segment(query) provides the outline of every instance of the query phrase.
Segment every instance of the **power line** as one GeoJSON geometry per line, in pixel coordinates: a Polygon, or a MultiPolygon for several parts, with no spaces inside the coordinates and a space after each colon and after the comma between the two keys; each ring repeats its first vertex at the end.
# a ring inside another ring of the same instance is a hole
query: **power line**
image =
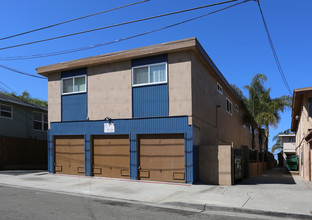
{"type": "Polygon", "coordinates": [[[35,32],[46,29],[50,28],[64,24],[79,20],[83,19],[97,15],[105,13],[119,9],[135,5],[143,3],[150,1],[151,0],[144,0],[142,1],[141,1],[125,5],[110,9],[102,11],[84,16],[72,19],[54,24],[31,30],[24,32],[20,33],[5,37],[0,38],[0,40],[3,40],[12,38],[35,32]]]}
{"type": "Polygon", "coordinates": [[[178,11],[149,17],[135,20],[125,22],[107,26],[102,27],[88,30],[84,31],[77,32],[65,35],[50,38],[34,41],[25,43],[14,45],[9,46],[0,48],[0,50],[2,50],[14,48],[29,45],[44,42],[58,39],[73,36],[88,33],[96,31],[110,28],[125,25],[139,22],[153,19],[163,17],[177,14],[187,12],[201,9],[205,8],[219,5],[234,2],[239,0],[230,0],[228,1],[223,2],[207,5],[178,11]]]}
{"type": "Polygon", "coordinates": [[[6,57],[0,57],[0,60],[17,60],[32,59],[41,58],[60,55],[72,53],[87,50],[104,46],[135,38],[146,35],[166,29],[186,23],[215,13],[222,11],[249,1],[251,0],[245,0],[245,1],[231,5],[221,9],[199,16],[176,23],[156,29],[146,32],[139,34],[133,35],[128,37],[122,38],[107,42],[83,47],[77,48],[61,51],[54,52],[41,54],[36,54],[24,56],[6,57]]]}
{"type": "Polygon", "coordinates": [[[286,88],[290,94],[291,96],[292,94],[292,90],[291,90],[289,85],[284,74],[283,70],[278,58],[277,53],[274,46],[271,36],[269,32],[267,24],[265,20],[263,12],[261,7],[260,2],[261,1],[257,0],[258,4],[258,8],[259,8],[262,19],[267,35],[271,49],[273,53],[274,58],[281,76],[282,79],[286,88]]]}
{"type": "Polygon", "coordinates": [[[48,79],[45,77],[39,76],[23,72],[24,71],[17,70],[7,66],[0,64],[0,68],[1,67],[8,70],[21,74],[37,78],[44,79],[48,79]]]}
{"type": "MultiPolygon", "coordinates": [[[[15,91],[8,86],[2,82],[0,80],[0,84],[2,84],[3,85],[14,93],[17,93],[15,91]]],[[[4,91],[5,91],[5,89],[1,89],[4,91]]]]}

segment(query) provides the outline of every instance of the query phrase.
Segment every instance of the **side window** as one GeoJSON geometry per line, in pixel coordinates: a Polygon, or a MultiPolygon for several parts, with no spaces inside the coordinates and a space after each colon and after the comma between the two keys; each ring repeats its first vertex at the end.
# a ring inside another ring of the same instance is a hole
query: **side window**
{"type": "Polygon", "coordinates": [[[70,94],[77,93],[86,92],[86,76],[84,75],[80,76],[71,77],[63,78],[62,81],[62,94],[70,94]]]}
{"type": "Polygon", "coordinates": [[[40,113],[38,112],[34,112],[33,129],[41,131],[47,131],[48,129],[48,121],[47,114],[40,113]]]}
{"type": "Polygon", "coordinates": [[[227,111],[231,116],[232,114],[232,103],[227,97],[226,100],[227,104],[226,105],[227,111]]]}
{"type": "Polygon", "coordinates": [[[217,88],[218,92],[222,95],[223,94],[223,90],[222,86],[218,83],[217,84],[217,88]]]}
{"type": "Polygon", "coordinates": [[[0,105],[0,117],[12,119],[13,117],[13,108],[11,106],[5,105],[0,105]]]}

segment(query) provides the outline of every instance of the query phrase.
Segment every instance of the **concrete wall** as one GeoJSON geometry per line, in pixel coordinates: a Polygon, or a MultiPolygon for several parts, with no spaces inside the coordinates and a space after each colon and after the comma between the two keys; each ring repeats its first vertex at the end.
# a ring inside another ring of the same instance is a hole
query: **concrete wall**
{"type": "Polygon", "coordinates": [[[231,145],[221,145],[217,146],[199,146],[199,181],[203,183],[209,184],[226,185],[232,185],[233,181],[233,169],[232,162],[233,153],[231,145]]]}
{"type": "Polygon", "coordinates": [[[13,117],[12,119],[3,117],[0,117],[0,136],[14,137],[32,139],[46,140],[47,136],[47,132],[43,131],[34,130],[33,125],[34,111],[43,113],[47,113],[41,110],[37,110],[29,107],[19,105],[5,102],[1,102],[1,104],[4,104],[12,107],[13,111],[13,117]]]}
{"type": "Polygon", "coordinates": [[[199,56],[192,52],[192,110],[193,108],[192,117],[193,125],[200,129],[200,135],[201,145],[214,146],[221,144],[231,144],[233,141],[234,148],[239,148],[243,145],[251,147],[251,134],[248,126],[244,127],[242,122],[242,118],[244,114],[243,110],[240,104],[233,95],[216,75],[207,63],[199,56]],[[229,114],[226,109],[227,97],[232,103],[232,115],[229,114]],[[220,94],[217,90],[217,82],[223,87],[223,94],[220,94]],[[237,112],[236,108],[237,104],[239,108],[237,112]]]}
{"type": "Polygon", "coordinates": [[[115,118],[132,118],[131,81],[131,60],[116,63],[112,63],[98,66],[90,67],[88,69],[88,116],[90,120],[102,120],[106,117],[115,118]]]}

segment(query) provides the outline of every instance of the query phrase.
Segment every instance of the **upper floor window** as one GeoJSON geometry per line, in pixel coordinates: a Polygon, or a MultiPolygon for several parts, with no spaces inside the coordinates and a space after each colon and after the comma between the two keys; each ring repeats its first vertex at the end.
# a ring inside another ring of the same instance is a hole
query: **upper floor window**
{"type": "Polygon", "coordinates": [[[77,93],[86,92],[86,77],[85,75],[82,75],[78,76],[63,78],[62,81],[62,94],[68,94],[77,93]]]}
{"type": "Polygon", "coordinates": [[[48,119],[47,114],[36,112],[34,112],[34,116],[33,127],[35,130],[43,131],[47,131],[48,129],[48,119]]]}
{"type": "Polygon", "coordinates": [[[12,107],[7,105],[2,105],[1,103],[0,108],[0,116],[6,118],[13,118],[13,114],[12,107]]]}
{"type": "Polygon", "coordinates": [[[223,90],[222,86],[218,83],[217,84],[217,89],[221,95],[222,93],[223,95],[223,90]]]}
{"type": "Polygon", "coordinates": [[[227,106],[226,104],[227,111],[231,116],[232,114],[232,103],[227,97],[226,100],[227,106]]]}
{"type": "Polygon", "coordinates": [[[153,64],[141,66],[133,67],[132,70],[132,86],[149,85],[153,84],[166,83],[167,81],[167,63],[156,63],[158,64],[153,64]]]}

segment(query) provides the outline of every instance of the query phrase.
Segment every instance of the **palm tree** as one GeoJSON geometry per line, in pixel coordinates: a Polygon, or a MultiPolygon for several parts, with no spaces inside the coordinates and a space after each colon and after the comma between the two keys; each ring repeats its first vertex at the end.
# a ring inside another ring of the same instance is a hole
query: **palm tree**
{"type": "Polygon", "coordinates": [[[265,151],[267,154],[268,150],[269,126],[277,127],[280,120],[280,113],[287,109],[287,108],[291,106],[292,96],[283,96],[276,98],[272,99],[270,96],[271,89],[266,89],[264,85],[268,78],[263,74],[257,73],[252,79],[251,84],[244,87],[248,90],[249,95],[246,102],[247,107],[251,113],[255,120],[259,126],[265,128],[265,134],[266,142],[265,151]]]}

